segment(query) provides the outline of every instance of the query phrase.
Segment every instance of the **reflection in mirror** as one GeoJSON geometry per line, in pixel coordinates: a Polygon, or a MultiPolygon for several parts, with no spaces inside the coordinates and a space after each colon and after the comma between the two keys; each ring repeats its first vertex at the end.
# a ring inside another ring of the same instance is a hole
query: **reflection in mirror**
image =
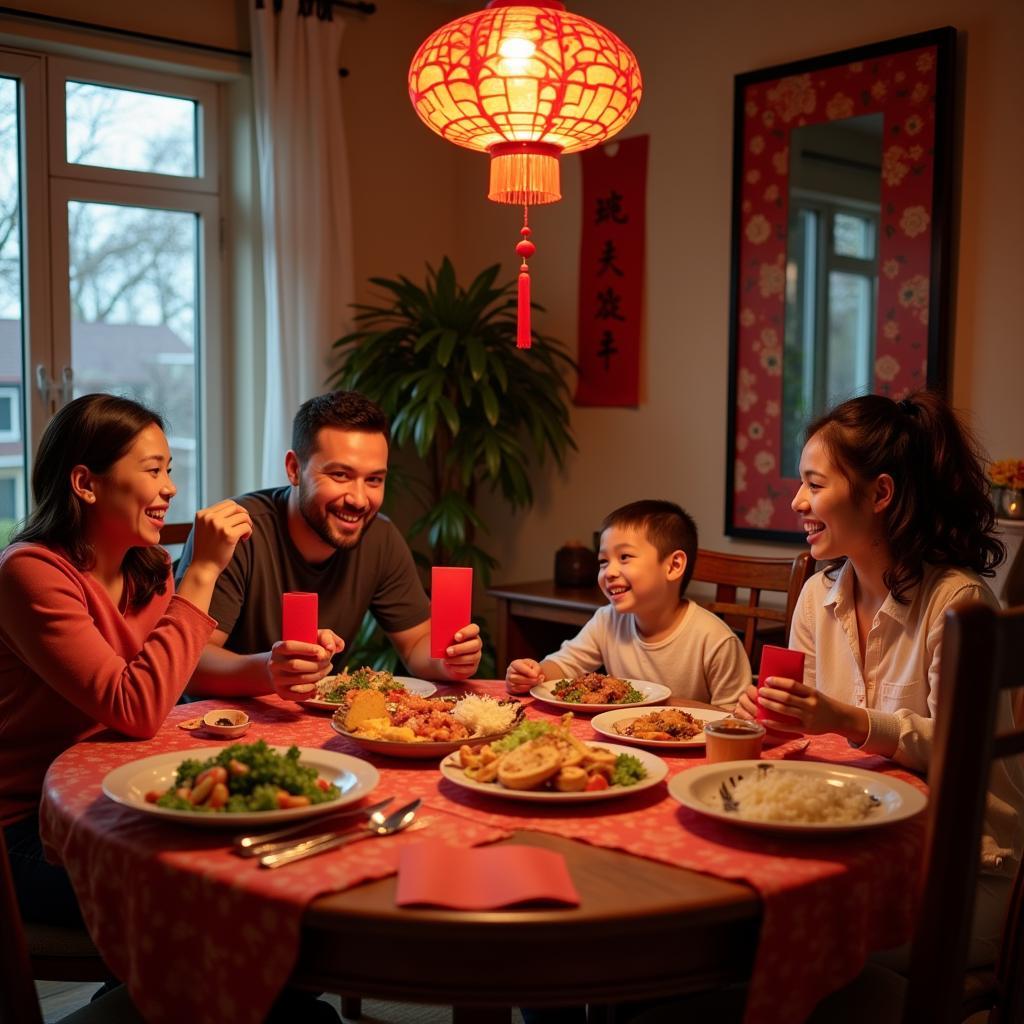
{"type": "Polygon", "coordinates": [[[837,401],[871,391],[874,364],[882,153],[883,113],[797,127],[791,132],[785,298],[783,376],[782,473],[797,478],[805,424],[837,401]]]}

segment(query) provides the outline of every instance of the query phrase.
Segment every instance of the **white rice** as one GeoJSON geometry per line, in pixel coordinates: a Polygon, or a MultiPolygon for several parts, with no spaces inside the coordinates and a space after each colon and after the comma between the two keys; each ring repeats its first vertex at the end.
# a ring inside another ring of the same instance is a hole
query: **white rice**
{"type": "Polygon", "coordinates": [[[456,703],[453,710],[453,717],[468,728],[473,736],[488,736],[503,732],[511,727],[516,715],[516,704],[502,704],[487,695],[468,695],[456,703]]]}
{"type": "Polygon", "coordinates": [[[864,820],[875,805],[870,795],[861,787],[824,778],[785,771],[757,771],[740,780],[732,790],[732,798],[739,806],[736,812],[739,816],[754,820],[801,823],[844,823],[864,820]]]}

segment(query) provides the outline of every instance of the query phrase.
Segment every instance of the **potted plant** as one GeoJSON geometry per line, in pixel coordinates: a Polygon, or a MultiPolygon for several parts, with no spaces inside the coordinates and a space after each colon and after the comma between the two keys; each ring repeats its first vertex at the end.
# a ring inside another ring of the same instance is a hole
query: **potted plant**
{"type": "MultiPolygon", "coordinates": [[[[416,553],[420,565],[470,565],[486,586],[497,563],[476,541],[486,527],[475,505],[481,485],[500,492],[514,510],[532,505],[531,469],[552,456],[560,467],[568,450],[575,447],[569,423],[568,386],[563,372],[576,366],[559,341],[534,332],[534,348],[517,350],[515,282],[495,285],[501,266],[485,268],[466,288],[458,284],[453,264],[446,256],[437,270],[428,265],[426,282],[421,286],[405,277],[370,279],[385,294],[378,304],[355,305],[357,329],[335,342],[340,367],[329,378],[333,387],[357,390],[378,402],[391,419],[392,441],[399,451],[412,455],[425,472],[409,489],[422,507],[408,534],[415,553],[417,540],[430,554],[416,553]]],[[[385,661],[370,643],[372,619],[353,641],[350,665],[372,655],[379,666],[385,661]]]]}

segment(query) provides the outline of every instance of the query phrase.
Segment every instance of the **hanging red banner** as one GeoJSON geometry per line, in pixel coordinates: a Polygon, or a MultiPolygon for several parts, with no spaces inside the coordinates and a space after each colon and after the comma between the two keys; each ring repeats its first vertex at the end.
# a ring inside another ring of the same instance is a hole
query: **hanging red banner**
{"type": "Polygon", "coordinates": [[[638,406],[639,398],[640,362],[645,245],[646,168],[649,136],[643,135],[616,141],[580,154],[583,177],[583,218],[579,282],[578,350],[579,371],[575,403],[584,406],[638,406]]]}

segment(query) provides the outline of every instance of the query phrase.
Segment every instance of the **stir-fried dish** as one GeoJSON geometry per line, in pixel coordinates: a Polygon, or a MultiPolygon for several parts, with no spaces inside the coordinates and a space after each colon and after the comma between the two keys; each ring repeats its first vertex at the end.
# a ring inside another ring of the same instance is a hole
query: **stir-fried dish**
{"type": "Polygon", "coordinates": [[[629,681],[595,672],[591,672],[572,679],[563,679],[556,682],[552,689],[554,697],[564,702],[590,704],[618,704],[633,703],[643,700],[644,695],[633,686],[629,681]]]}
{"type": "Polygon", "coordinates": [[[657,710],[627,722],[620,722],[615,725],[615,731],[622,735],[638,739],[654,741],[676,741],[692,739],[703,731],[703,722],[695,720],[691,715],[681,709],[667,708],[657,710]]]}

